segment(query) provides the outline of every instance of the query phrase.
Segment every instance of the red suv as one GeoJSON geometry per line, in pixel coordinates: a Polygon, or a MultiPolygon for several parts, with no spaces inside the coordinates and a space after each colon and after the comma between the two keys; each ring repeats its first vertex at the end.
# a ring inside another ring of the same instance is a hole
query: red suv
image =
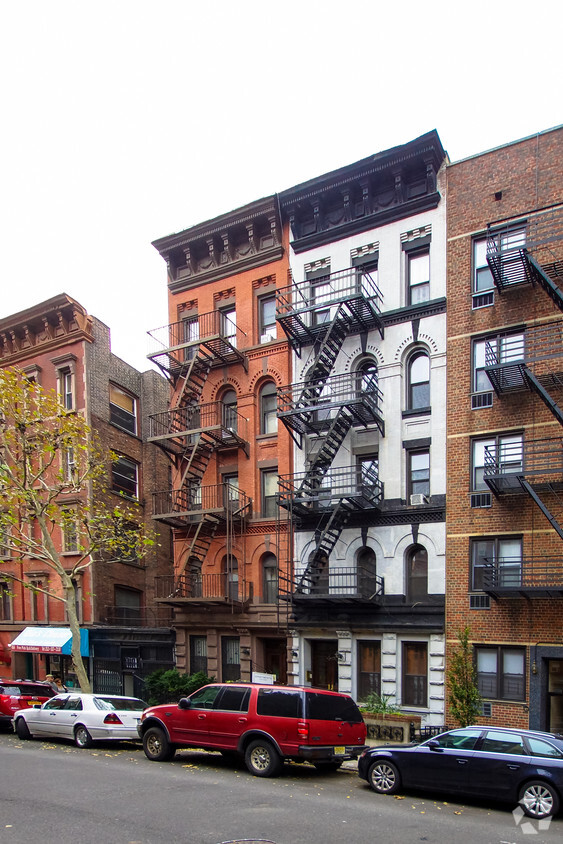
{"type": "Polygon", "coordinates": [[[178,703],[151,707],[142,713],[139,729],[145,753],[150,760],[161,761],[171,759],[179,747],[203,748],[243,756],[248,770],[256,776],[270,777],[280,774],[285,759],[312,762],[317,768],[325,771],[338,769],[344,760],[355,758],[365,749],[366,728],[361,713],[352,698],[347,695],[309,687],[285,687],[238,683],[207,685],[178,703]]]}
{"type": "Polygon", "coordinates": [[[11,729],[13,715],[18,710],[43,704],[55,694],[49,685],[38,682],[7,679],[9,680],[0,680],[0,726],[11,729]]]}

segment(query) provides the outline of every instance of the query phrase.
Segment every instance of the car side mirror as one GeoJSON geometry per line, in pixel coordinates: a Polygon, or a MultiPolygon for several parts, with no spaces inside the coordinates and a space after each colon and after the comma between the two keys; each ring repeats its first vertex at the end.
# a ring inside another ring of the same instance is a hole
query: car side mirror
{"type": "Polygon", "coordinates": [[[191,701],[187,698],[181,698],[178,704],[178,707],[183,710],[186,710],[191,708],[191,701]]]}
{"type": "Polygon", "coordinates": [[[439,751],[442,749],[441,746],[437,740],[432,740],[428,741],[427,746],[428,747],[433,751],[439,751]]]}

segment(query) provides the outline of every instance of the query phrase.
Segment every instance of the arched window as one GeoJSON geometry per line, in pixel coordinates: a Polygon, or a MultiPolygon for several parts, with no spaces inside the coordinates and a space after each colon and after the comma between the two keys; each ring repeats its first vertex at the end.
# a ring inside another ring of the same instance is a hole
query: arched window
{"type": "Polygon", "coordinates": [[[197,598],[203,597],[203,586],[202,561],[198,557],[192,556],[188,562],[189,584],[189,589],[190,597],[197,598]]]}
{"type": "Polygon", "coordinates": [[[420,351],[412,355],[408,363],[408,388],[407,405],[410,410],[430,408],[430,363],[428,355],[424,352],[420,351]]]}
{"type": "Polygon", "coordinates": [[[357,376],[357,390],[366,393],[374,392],[378,388],[377,379],[377,367],[375,361],[367,359],[362,361],[356,370],[357,376]]]}
{"type": "Polygon", "coordinates": [[[406,556],[407,598],[408,601],[414,603],[427,597],[428,593],[428,557],[426,549],[420,545],[415,545],[409,549],[406,556]]]}
{"type": "Polygon", "coordinates": [[[356,560],[358,580],[358,589],[360,597],[367,598],[371,597],[377,592],[376,577],[376,555],[372,548],[366,546],[360,549],[357,554],[356,560]]]}
{"type": "Polygon", "coordinates": [[[235,391],[229,388],[223,395],[221,399],[223,416],[223,424],[227,429],[236,433],[237,429],[237,420],[238,416],[237,411],[237,400],[235,391]]]}
{"type": "Polygon", "coordinates": [[[260,406],[260,434],[277,434],[277,391],[274,382],[267,382],[260,391],[260,396],[259,400],[260,406]]]}
{"type": "Polygon", "coordinates": [[[275,555],[271,553],[266,553],[262,560],[263,599],[264,603],[276,603],[278,598],[278,574],[277,559],[275,555]]]}

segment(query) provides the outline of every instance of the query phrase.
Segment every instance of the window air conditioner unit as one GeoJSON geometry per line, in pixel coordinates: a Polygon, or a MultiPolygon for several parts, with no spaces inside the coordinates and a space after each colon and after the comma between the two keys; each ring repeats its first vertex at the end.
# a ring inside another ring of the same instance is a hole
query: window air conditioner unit
{"type": "Polygon", "coordinates": [[[420,494],[411,494],[410,499],[410,506],[416,506],[430,503],[429,502],[429,498],[426,495],[418,493],[420,494]]]}
{"type": "Polygon", "coordinates": [[[260,343],[264,343],[272,341],[276,339],[274,333],[269,331],[262,335],[261,335],[260,339],[260,343]]]}

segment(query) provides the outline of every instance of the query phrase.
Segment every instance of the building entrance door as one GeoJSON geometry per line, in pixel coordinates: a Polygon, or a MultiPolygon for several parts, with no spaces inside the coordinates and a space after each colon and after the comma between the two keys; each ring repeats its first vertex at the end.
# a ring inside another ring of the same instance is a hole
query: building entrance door
{"type": "Polygon", "coordinates": [[[264,655],[263,659],[265,672],[272,674],[276,677],[276,682],[282,685],[287,685],[287,645],[286,640],[264,639],[264,655]]]}
{"type": "Polygon", "coordinates": [[[311,650],[312,684],[313,686],[333,691],[338,691],[338,663],[337,658],[338,644],[337,640],[311,640],[311,650]]]}
{"type": "Polygon", "coordinates": [[[548,694],[547,701],[548,705],[547,720],[547,730],[553,732],[559,733],[563,732],[563,660],[553,659],[547,660],[548,668],[548,694]]]}

